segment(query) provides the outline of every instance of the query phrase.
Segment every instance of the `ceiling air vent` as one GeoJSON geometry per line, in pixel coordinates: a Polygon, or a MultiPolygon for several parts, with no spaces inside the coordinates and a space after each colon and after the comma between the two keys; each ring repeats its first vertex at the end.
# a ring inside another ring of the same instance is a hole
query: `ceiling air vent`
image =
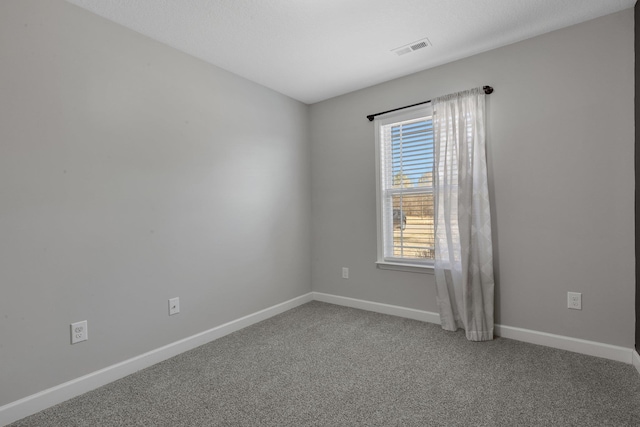
{"type": "Polygon", "coordinates": [[[428,38],[424,38],[391,50],[391,51],[395,53],[399,56],[416,51],[417,50],[430,46],[432,46],[428,38]]]}

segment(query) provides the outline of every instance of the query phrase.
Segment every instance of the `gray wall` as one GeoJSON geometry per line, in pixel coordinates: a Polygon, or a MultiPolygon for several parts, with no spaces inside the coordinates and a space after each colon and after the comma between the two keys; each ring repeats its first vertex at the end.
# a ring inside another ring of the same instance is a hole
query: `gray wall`
{"type": "Polygon", "coordinates": [[[366,115],[477,86],[491,84],[496,91],[488,97],[488,158],[492,201],[497,284],[496,321],[500,324],[629,347],[634,341],[634,11],[630,9],[323,102],[311,106],[312,172],[312,287],[316,291],[437,312],[434,275],[378,270],[375,265],[376,247],[374,157],[374,126],[365,119],[366,115]],[[583,311],[567,310],[567,291],[583,292],[583,311]],[[348,281],[340,276],[342,266],[351,268],[348,281]]]}
{"type": "Polygon", "coordinates": [[[295,297],[310,292],[310,168],[307,106],[167,47],[60,0],[2,0],[0,8],[0,406],[23,397],[295,297]],[[89,341],[70,346],[69,323],[89,320],[89,341]],[[167,298],[180,296],[182,313],[168,317],[167,298]]]}

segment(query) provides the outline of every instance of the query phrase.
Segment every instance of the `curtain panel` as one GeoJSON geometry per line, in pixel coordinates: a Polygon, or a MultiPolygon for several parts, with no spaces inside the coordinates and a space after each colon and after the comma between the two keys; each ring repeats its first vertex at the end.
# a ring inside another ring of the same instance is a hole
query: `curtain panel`
{"type": "Polygon", "coordinates": [[[435,272],[438,304],[442,327],[446,330],[454,331],[461,327],[465,330],[467,339],[474,341],[493,340],[494,283],[490,210],[487,177],[485,138],[485,94],[482,87],[438,98],[433,101],[434,143],[435,242],[435,272]]]}

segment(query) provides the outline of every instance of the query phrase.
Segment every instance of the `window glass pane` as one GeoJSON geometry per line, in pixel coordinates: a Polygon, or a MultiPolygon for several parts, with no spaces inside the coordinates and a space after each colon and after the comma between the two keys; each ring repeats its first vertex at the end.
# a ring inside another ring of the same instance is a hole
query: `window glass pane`
{"type": "Polygon", "coordinates": [[[391,162],[394,186],[405,188],[417,186],[431,186],[431,173],[433,165],[433,125],[432,120],[424,120],[402,122],[396,125],[392,125],[390,134],[391,156],[391,162]]]}
{"type": "Polygon", "coordinates": [[[434,216],[433,193],[429,193],[392,196],[393,216],[393,243],[392,248],[393,252],[386,256],[395,258],[408,258],[416,260],[434,260],[434,216]]]}

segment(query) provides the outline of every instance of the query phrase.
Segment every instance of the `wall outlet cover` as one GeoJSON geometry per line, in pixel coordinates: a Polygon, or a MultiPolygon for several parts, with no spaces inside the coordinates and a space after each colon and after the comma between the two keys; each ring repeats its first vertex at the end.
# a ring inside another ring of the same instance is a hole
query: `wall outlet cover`
{"type": "Polygon", "coordinates": [[[86,320],[84,321],[78,322],[70,324],[71,330],[71,344],[75,344],[84,341],[88,340],[88,324],[86,320]]]}
{"type": "Polygon", "coordinates": [[[581,310],[582,308],[581,298],[582,294],[581,293],[573,292],[568,292],[567,295],[567,306],[570,310],[571,309],[581,310]]]}
{"type": "Polygon", "coordinates": [[[177,297],[169,299],[169,316],[174,315],[179,313],[180,311],[180,306],[179,299],[180,298],[177,297]]]}

